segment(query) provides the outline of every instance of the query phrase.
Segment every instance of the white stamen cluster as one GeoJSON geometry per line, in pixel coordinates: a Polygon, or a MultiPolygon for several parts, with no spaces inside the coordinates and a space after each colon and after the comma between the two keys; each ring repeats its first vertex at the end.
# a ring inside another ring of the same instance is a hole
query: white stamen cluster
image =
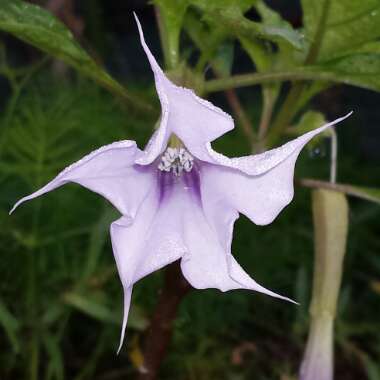
{"type": "Polygon", "coordinates": [[[174,148],[168,147],[162,156],[159,164],[158,169],[162,171],[168,172],[172,171],[176,176],[180,176],[183,171],[188,172],[192,171],[194,158],[185,148],[174,148]]]}

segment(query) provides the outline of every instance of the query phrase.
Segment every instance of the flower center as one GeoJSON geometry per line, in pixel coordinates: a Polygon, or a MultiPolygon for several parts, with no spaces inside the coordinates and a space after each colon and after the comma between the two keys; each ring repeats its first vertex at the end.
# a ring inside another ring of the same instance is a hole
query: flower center
{"type": "Polygon", "coordinates": [[[169,172],[172,171],[175,176],[180,176],[183,171],[188,172],[192,171],[194,158],[186,149],[182,147],[180,148],[176,148],[168,147],[162,156],[159,164],[158,169],[165,172],[169,172]]]}

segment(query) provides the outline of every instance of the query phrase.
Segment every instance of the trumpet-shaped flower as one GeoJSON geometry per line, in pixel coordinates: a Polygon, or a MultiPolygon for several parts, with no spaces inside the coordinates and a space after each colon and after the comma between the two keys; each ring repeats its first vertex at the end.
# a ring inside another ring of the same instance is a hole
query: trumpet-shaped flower
{"type": "Polygon", "coordinates": [[[258,225],[270,224],[293,197],[293,179],[295,162],[302,148],[311,138],[343,119],[339,119],[306,134],[278,148],[260,154],[236,158],[229,158],[214,151],[211,146],[211,142],[235,127],[231,116],[209,102],[198,97],[193,91],[175,85],[165,76],[145,42],[140,23],[136,17],[142,45],[154,74],[156,86],[162,109],[160,124],[144,150],[140,150],[134,141],[125,140],[101,147],[65,169],[55,178],[42,188],[18,201],[12,210],[25,201],[35,198],[69,182],[77,183],[103,196],[119,210],[122,216],[111,224],[110,228],[113,251],[124,292],[124,314],[120,345],[123,341],[133,286],[139,279],[179,259],[183,274],[190,284],[197,289],[216,288],[225,291],[233,289],[248,289],[289,300],[261,286],[246,273],[230,253],[234,223],[241,212],[258,225]],[[182,145],[178,147],[167,147],[171,135],[177,136],[182,145]]]}

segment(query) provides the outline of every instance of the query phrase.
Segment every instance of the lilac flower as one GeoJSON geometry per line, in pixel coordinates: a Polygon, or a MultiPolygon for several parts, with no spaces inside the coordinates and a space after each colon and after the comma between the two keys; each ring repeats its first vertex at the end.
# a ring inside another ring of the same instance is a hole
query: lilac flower
{"type": "Polygon", "coordinates": [[[175,85],[165,76],[145,42],[140,23],[136,17],[142,45],[154,74],[157,92],[162,106],[160,125],[142,152],[133,141],[125,140],[101,147],[65,169],[54,179],[42,188],[18,201],[11,211],[24,202],[39,196],[69,182],[75,182],[105,197],[119,210],[122,216],[110,225],[113,250],[124,292],[124,316],[119,350],[123,342],[130,304],[133,285],[143,277],[179,259],[183,274],[190,284],[197,289],[216,288],[225,291],[233,289],[250,289],[283,299],[289,300],[259,285],[244,271],[231,254],[231,246],[234,222],[241,212],[258,225],[270,224],[293,197],[293,178],[295,161],[302,148],[311,138],[344,118],[339,119],[304,135],[280,147],[261,154],[236,158],[228,158],[214,151],[210,142],[234,128],[233,118],[220,109],[195,95],[193,91],[175,85]],[[171,135],[177,136],[182,145],[175,147],[167,147],[171,135]]]}

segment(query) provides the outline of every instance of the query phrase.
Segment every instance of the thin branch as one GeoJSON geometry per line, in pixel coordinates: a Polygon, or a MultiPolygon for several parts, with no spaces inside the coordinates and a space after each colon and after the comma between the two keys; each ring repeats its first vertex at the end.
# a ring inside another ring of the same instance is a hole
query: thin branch
{"type": "Polygon", "coordinates": [[[242,130],[245,135],[251,144],[256,140],[256,136],[252,128],[251,123],[242,106],[234,89],[229,89],[224,91],[226,97],[228,102],[240,124],[241,124],[242,130]]]}
{"type": "Polygon", "coordinates": [[[178,261],[169,265],[165,270],[165,281],[163,289],[153,315],[145,342],[145,348],[143,353],[144,361],[139,373],[138,380],[154,380],[158,379],[159,370],[162,362],[166,354],[167,349],[170,343],[173,331],[174,323],[178,308],[182,300],[192,288],[183,276],[178,261]]]}
{"type": "Polygon", "coordinates": [[[260,142],[265,138],[271,119],[275,102],[277,98],[277,96],[272,96],[265,93],[266,89],[264,87],[263,89],[263,110],[262,112],[259,126],[258,137],[259,142],[260,142]]]}
{"type": "Polygon", "coordinates": [[[341,192],[342,192],[348,195],[354,196],[360,198],[380,204],[380,197],[372,193],[377,189],[365,188],[357,187],[352,185],[346,184],[341,184],[333,183],[325,181],[303,178],[305,179],[300,179],[296,180],[296,184],[306,187],[311,188],[319,188],[341,192]]]}

